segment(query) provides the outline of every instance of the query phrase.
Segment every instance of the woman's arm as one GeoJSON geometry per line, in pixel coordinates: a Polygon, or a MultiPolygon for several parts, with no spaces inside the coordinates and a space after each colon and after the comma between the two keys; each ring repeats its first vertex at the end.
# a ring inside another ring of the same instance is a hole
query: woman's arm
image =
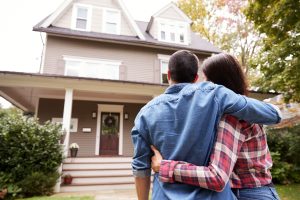
{"type": "MultiPolygon", "coordinates": [[[[162,182],[167,182],[171,183],[175,181],[197,186],[208,189],[216,191],[222,191],[229,179],[229,178],[237,159],[238,153],[240,151],[242,144],[245,140],[245,136],[242,132],[243,127],[241,123],[234,116],[227,116],[223,117],[219,125],[217,136],[217,140],[214,147],[213,151],[210,157],[210,162],[208,167],[198,166],[188,163],[180,161],[166,160],[162,160],[162,157],[156,156],[152,157],[152,169],[157,172],[159,171],[159,177],[162,182]]],[[[158,155],[158,151],[154,151],[155,155],[158,155]]]]}

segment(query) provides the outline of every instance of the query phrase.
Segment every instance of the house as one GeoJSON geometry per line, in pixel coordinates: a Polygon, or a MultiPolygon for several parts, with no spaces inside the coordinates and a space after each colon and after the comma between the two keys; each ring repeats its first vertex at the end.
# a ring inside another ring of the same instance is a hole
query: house
{"type": "Polygon", "coordinates": [[[124,188],[133,187],[133,180],[131,176],[130,162],[133,151],[130,134],[134,119],[139,110],[152,98],[164,92],[167,87],[167,70],[168,60],[171,54],[180,49],[192,50],[198,57],[200,62],[213,54],[221,52],[218,48],[209,43],[191,30],[191,21],[173,2],[167,5],[152,16],[149,22],[135,21],[130,14],[121,0],[66,0],[55,12],[48,16],[35,26],[32,30],[46,33],[46,40],[43,55],[41,73],[0,72],[0,95],[27,113],[36,116],[42,122],[49,120],[55,122],[62,123],[65,134],[64,140],[65,150],[65,156],[69,156],[68,147],[70,143],[77,143],[80,147],[77,158],[67,158],[62,168],[63,173],[70,173],[75,177],[71,186],[57,186],[57,191],[75,191],[94,190],[110,188],[124,188]]]}

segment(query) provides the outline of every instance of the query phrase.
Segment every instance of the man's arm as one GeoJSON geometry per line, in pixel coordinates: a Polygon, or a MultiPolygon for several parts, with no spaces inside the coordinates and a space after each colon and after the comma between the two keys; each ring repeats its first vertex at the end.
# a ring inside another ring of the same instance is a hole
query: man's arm
{"type": "Polygon", "coordinates": [[[135,177],[135,183],[138,199],[139,200],[148,200],[149,196],[150,184],[150,177],[135,177]]]}
{"type": "Polygon", "coordinates": [[[146,131],[141,127],[141,123],[137,120],[135,123],[136,126],[132,129],[131,135],[134,148],[134,154],[132,164],[133,174],[135,178],[135,182],[137,194],[139,200],[148,200],[149,196],[150,185],[151,167],[151,163],[150,159],[152,155],[152,153],[149,145],[141,134],[141,130],[146,131]]]}
{"type": "Polygon", "coordinates": [[[237,94],[223,86],[217,86],[216,97],[215,95],[215,100],[219,107],[221,114],[229,114],[234,116],[239,119],[244,120],[250,123],[266,124],[275,124],[281,122],[281,114],[280,110],[273,105],[251,98],[240,95],[237,94]]]}
{"type": "Polygon", "coordinates": [[[210,162],[208,166],[198,166],[188,163],[180,161],[166,160],[162,160],[160,167],[159,174],[160,180],[163,182],[167,182],[172,183],[176,181],[220,192],[223,190],[227,183],[235,165],[238,155],[242,145],[246,138],[245,133],[242,132],[242,126],[235,117],[229,116],[225,116],[221,121],[219,125],[218,132],[217,140],[214,147],[213,151],[210,157],[210,162]]]}

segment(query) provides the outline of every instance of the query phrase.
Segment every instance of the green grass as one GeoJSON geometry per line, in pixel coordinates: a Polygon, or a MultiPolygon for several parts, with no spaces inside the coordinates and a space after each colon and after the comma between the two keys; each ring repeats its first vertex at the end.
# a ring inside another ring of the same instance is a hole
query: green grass
{"type": "Polygon", "coordinates": [[[276,189],[281,199],[282,200],[300,200],[300,184],[291,184],[289,185],[276,185],[276,189]]]}
{"type": "Polygon", "coordinates": [[[51,197],[46,196],[48,197],[41,196],[43,197],[38,197],[26,198],[26,200],[94,200],[94,197],[92,196],[77,196],[79,197],[71,196],[51,196],[53,197],[49,196],[51,197]]]}

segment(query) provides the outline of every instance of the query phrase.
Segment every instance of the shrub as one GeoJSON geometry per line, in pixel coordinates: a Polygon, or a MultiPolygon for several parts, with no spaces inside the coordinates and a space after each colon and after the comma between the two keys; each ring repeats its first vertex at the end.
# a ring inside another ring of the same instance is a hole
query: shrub
{"type": "Polygon", "coordinates": [[[274,165],[271,171],[272,172],[273,180],[276,183],[286,184],[295,182],[296,183],[300,183],[300,155],[299,157],[300,151],[300,125],[296,125],[298,126],[284,128],[280,129],[270,129],[272,128],[267,129],[268,137],[268,142],[269,148],[271,152],[274,165]]]}
{"type": "Polygon", "coordinates": [[[0,180],[0,188],[15,188],[10,192],[9,190],[10,197],[17,193],[21,196],[27,196],[49,194],[54,186],[58,177],[57,170],[62,161],[62,149],[59,140],[61,136],[61,128],[58,126],[48,122],[41,126],[35,119],[22,116],[21,112],[14,110],[0,110],[0,180]]]}

